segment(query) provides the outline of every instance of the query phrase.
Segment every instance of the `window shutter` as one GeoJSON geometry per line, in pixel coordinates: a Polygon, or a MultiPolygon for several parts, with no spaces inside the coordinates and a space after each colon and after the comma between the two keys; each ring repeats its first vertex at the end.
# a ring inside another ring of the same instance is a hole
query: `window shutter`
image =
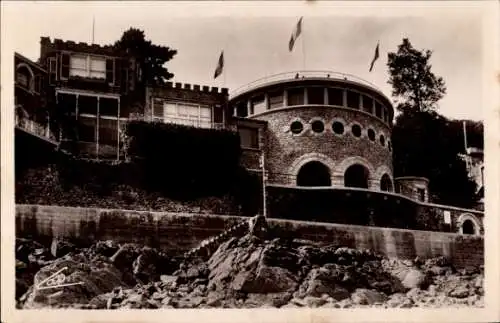
{"type": "Polygon", "coordinates": [[[114,59],[107,59],[106,62],[106,82],[109,84],[114,84],[114,59]]]}
{"type": "Polygon", "coordinates": [[[70,58],[69,54],[65,54],[63,53],[61,57],[61,77],[62,79],[66,79],[69,77],[70,67],[70,58]]]}

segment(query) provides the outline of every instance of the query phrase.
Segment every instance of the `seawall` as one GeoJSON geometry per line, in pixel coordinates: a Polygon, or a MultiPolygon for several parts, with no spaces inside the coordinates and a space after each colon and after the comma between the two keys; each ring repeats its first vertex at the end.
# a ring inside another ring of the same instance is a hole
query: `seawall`
{"type": "MultiPolygon", "coordinates": [[[[35,239],[48,242],[56,236],[89,243],[93,241],[110,239],[120,242],[133,242],[151,246],[176,254],[186,251],[195,246],[203,240],[219,233],[233,225],[248,218],[231,216],[122,210],[33,205],[20,205],[16,206],[16,236],[35,239]]],[[[464,235],[452,233],[400,229],[300,221],[277,219],[268,219],[270,229],[276,237],[291,237],[355,248],[367,248],[391,257],[411,259],[417,256],[424,258],[443,256],[449,257],[457,268],[468,266],[479,266],[484,264],[484,241],[482,236],[464,235]]]]}

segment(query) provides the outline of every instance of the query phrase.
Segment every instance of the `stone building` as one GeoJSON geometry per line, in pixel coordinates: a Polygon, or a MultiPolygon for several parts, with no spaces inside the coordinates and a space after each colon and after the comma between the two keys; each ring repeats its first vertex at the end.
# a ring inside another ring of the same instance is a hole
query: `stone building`
{"type": "Polygon", "coordinates": [[[16,53],[16,106],[24,109],[23,120],[30,120],[37,130],[31,133],[42,137],[63,149],[71,150],[82,157],[117,161],[123,159],[122,138],[124,126],[131,120],[179,124],[200,128],[225,129],[238,132],[242,151],[241,163],[248,170],[260,175],[265,181],[264,187],[286,187],[303,193],[291,194],[280,201],[293,205],[295,195],[305,196],[312,203],[331,203],[324,209],[314,205],[324,220],[356,224],[371,224],[377,216],[381,225],[395,224],[383,218],[387,213],[402,228],[406,221],[418,218],[431,218],[442,230],[476,234],[483,233],[483,212],[433,204],[429,201],[428,180],[420,177],[408,177],[394,178],[393,173],[391,136],[394,109],[389,98],[369,82],[350,75],[330,72],[302,72],[285,73],[259,80],[231,92],[224,88],[167,82],[164,86],[147,86],[142,76],[142,68],[134,57],[111,46],[103,46],[41,37],[41,58],[37,64],[16,53]],[[333,201],[318,198],[320,190],[333,201]],[[59,119],[59,124],[52,126],[48,120],[59,119]],[[408,218],[397,217],[403,214],[408,218]]]}

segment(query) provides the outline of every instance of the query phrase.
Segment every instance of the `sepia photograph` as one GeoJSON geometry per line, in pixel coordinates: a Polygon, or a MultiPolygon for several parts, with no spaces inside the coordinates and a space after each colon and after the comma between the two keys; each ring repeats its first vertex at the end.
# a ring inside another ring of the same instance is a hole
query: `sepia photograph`
{"type": "MultiPolygon", "coordinates": [[[[486,298],[497,288],[498,273],[488,267],[487,259],[498,265],[498,244],[496,230],[498,194],[499,107],[490,94],[498,50],[498,31],[487,11],[500,12],[497,1],[387,3],[319,1],[272,2],[96,1],[13,1],[2,4],[2,48],[2,260],[2,285],[8,280],[13,293],[1,291],[3,300],[19,318],[30,310],[42,310],[58,322],[60,310],[86,310],[66,319],[73,321],[90,313],[121,313],[130,319],[125,310],[148,310],[140,313],[174,313],[178,310],[237,310],[267,311],[330,311],[328,315],[368,309],[383,311],[441,310],[440,318],[454,319],[449,313],[497,308],[499,304],[486,298]]],[[[474,321],[495,320],[493,316],[476,316],[474,321]]]]}

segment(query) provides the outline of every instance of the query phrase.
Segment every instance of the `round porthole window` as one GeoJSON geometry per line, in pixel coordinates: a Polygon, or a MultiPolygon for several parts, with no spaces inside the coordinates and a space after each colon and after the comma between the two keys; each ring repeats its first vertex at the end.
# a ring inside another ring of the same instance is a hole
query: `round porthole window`
{"type": "Polygon", "coordinates": [[[361,135],[361,131],[362,133],[361,127],[358,125],[356,124],[352,126],[351,130],[353,134],[356,137],[360,137],[361,135]]]}
{"type": "Polygon", "coordinates": [[[332,129],[334,133],[339,134],[339,135],[344,133],[344,126],[341,122],[337,121],[334,121],[332,125],[332,129]]]}
{"type": "Polygon", "coordinates": [[[312,122],[311,127],[312,130],[317,133],[322,133],[324,130],[324,125],[322,121],[318,120],[312,122]]]}
{"type": "Polygon", "coordinates": [[[368,135],[369,140],[371,141],[375,141],[375,136],[376,138],[375,131],[372,129],[368,129],[367,133],[368,135]]]}
{"type": "Polygon", "coordinates": [[[293,134],[298,134],[302,132],[304,128],[302,123],[299,121],[295,121],[291,123],[290,129],[293,134]]]}
{"type": "Polygon", "coordinates": [[[380,135],[380,144],[383,146],[385,146],[385,139],[384,135],[380,135]]]}

